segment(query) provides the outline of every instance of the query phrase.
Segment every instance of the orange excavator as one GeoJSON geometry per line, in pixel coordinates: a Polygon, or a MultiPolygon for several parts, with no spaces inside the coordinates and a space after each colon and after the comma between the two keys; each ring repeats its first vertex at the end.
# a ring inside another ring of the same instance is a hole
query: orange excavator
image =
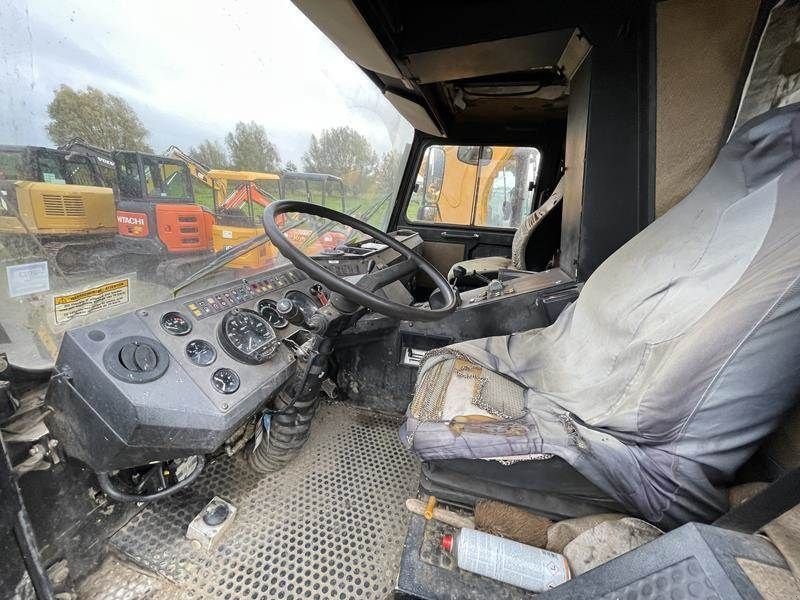
{"type": "Polygon", "coordinates": [[[117,234],[113,246],[94,255],[94,261],[104,270],[111,273],[136,271],[142,276],[169,284],[180,281],[205,263],[213,249],[212,242],[213,212],[195,202],[189,170],[185,161],[162,156],[129,151],[108,151],[78,140],[71,142],[67,150],[105,159],[114,163],[117,234]]]}

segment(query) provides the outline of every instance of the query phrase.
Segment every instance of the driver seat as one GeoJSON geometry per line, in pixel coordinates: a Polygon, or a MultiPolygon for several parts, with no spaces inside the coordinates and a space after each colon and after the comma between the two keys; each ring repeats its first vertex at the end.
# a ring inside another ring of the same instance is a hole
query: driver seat
{"type": "Polygon", "coordinates": [[[423,485],[435,486],[443,499],[496,498],[559,518],[618,509],[668,529],[689,521],[709,522],[727,510],[726,485],[800,395],[800,115],[800,105],[791,105],[760,116],[741,129],[723,148],[708,174],[683,201],[640,233],[604,262],[587,281],[579,297],[550,327],[461,343],[427,353],[421,364],[416,391],[400,433],[402,442],[424,461],[423,485]]]}

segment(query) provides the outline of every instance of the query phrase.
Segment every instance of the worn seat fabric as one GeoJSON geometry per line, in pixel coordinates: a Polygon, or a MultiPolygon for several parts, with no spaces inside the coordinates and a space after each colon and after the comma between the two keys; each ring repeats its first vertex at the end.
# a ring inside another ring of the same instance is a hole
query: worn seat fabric
{"type": "Polygon", "coordinates": [[[523,392],[522,412],[502,416],[479,386],[449,386],[437,406],[411,402],[400,439],[424,460],[558,456],[630,512],[668,528],[689,521],[710,521],[727,509],[726,484],[797,399],[800,388],[800,218],[800,108],[794,104],[753,119],[726,144],[708,174],[686,198],[607,259],[587,281],[579,297],[550,327],[456,344],[428,354],[420,367],[418,389],[442,390],[443,383],[424,382],[433,368],[452,379],[453,371],[442,365],[460,359],[519,383],[523,392]]]}

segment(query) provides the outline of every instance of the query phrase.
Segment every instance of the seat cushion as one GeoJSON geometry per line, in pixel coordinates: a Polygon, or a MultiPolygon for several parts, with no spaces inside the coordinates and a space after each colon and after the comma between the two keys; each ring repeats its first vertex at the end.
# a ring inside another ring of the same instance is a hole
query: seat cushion
{"type": "Polygon", "coordinates": [[[455,279],[453,271],[455,267],[463,267],[466,271],[467,277],[477,273],[486,276],[494,275],[501,269],[511,268],[511,259],[506,257],[494,256],[492,257],[484,257],[458,262],[448,271],[448,278],[451,282],[455,279]]]}

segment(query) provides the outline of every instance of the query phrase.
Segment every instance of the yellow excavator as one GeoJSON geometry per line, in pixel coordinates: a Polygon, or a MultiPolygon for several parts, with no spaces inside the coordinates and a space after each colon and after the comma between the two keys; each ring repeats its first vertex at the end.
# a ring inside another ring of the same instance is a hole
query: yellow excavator
{"type": "MultiPolygon", "coordinates": [[[[281,198],[280,175],[270,173],[214,169],[206,172],[214,194],[216,222],[212,228],[213,246],[215,252],[224,251],[263,232],[261,216],[266,205],[281,198]]],[[[277,253],[270,243],[266,243],[229,263],[230,268],[263,268],[277,253]]]]}
{"type": "Polygon", "coordinates": [[[6,244],[15,243],[15,256],[20,256],[19,247],[30,249],[30,256],[46,257],[57,271],[66,274],[83,270],[89,262],[88,257],[111,244],[117,229],[114,198],[110,183],[104,180],[96,163],[89,157],[70,152],[41,147],[0,145],[0,235],[6,244]]]}

